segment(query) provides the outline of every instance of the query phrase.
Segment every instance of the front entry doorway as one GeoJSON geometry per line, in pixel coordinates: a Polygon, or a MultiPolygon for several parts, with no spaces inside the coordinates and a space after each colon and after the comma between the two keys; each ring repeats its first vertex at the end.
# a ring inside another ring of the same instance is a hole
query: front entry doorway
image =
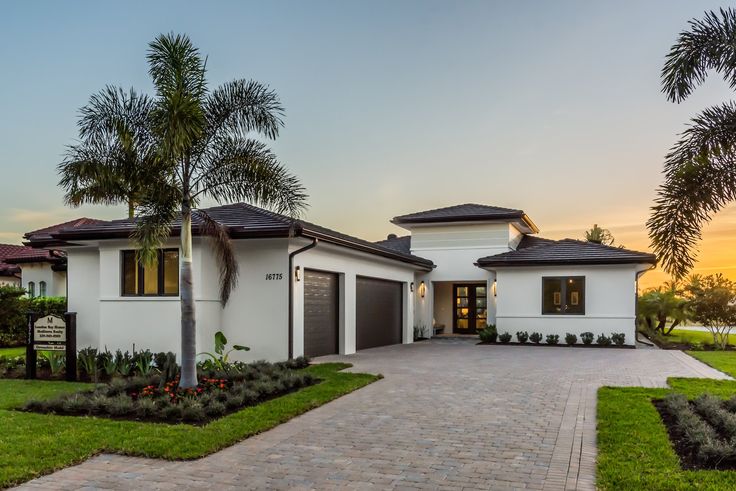
{"type": "Polygon", "coordinates": [[[473,334],[487,326],[487,287],[485,283],[479,284],[453,284],[453,303],[454,307],[453,316],[453,332],[463,334],[473,334]]]}

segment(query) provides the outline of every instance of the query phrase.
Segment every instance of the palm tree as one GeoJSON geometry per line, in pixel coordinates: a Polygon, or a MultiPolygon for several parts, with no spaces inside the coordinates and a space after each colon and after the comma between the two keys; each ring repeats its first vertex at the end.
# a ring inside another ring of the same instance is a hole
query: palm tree
{"type": "Polygon", "coordinates": [[[612,246],[615,241],[614,237],[608,229],[604,229],[598,226],[598,224],[594,224],[592,228],[585,233],[585,240],[589,242],[612,246]]]}
{"type": "MultiPolygon", "coordinates": [[[[694,119],[665,158],[664,183],[660,186],[651,217],[647,223],[653,246],[666,270],[679,279],[693,268],[696,256],[695,248],[701,237],[701,230],[714,214],[736,198],[736,103],[731,101],[706,109],[694,119]]],[[[688,97],[697,86],[701,85],[711,70],[720,74],[732,88],[736,88],[736,10],[729,8],[714,12],[707,12],[702,20],[691,20],[687,31],[682,32],[667,56],[662,73],[662,90],[670,101],[679,103],[688,97]]]]}
{"type": "Polygon", "coordinates": [[[138,95],[132,88],[127,92],[120,88],[110,86],[92,96],[88,104],[82,108],[79,123],[80,142],[67,148],[65,159],[57,168],[61,176],[60,186],[65,189],[65,202],[74,207],[87,203],[112,205],[127,204],[129,218],[133,218],[136,205],[145,192],[145,186],[155,185],[158,174],[156,167],[156,141],[152,133],[150,121],[153,103],[146,95],[138,95]]]}
{"type": "Polygon", "coordinates": [[[639,318],[652,330],[657,331],[666,336],[670,334],[674,328],[688,319],[689,315],[687,300],[679,295],[677,290],[670,284],[645,292],[638,300],[638,305],[637,309],[639,318]],[[669,327],[666,326],[668,320],[672,321],[669,327]]]}
{"type": "Polygon", "coordinates": [[[145,195],[138,205],[138,220],[134,237],[141,248],[142,261],[155,261],[156,250],[170,235],[172,224],[178,219],[182,220],[180,236],[182,256],[180,264],[182,370],[180,384],[184,388],[197,386],[192,261],[192,223],[194,217],[200,232],[214,237],[214,247],[220,263],[221,301],[225,303],[237,280],[237,268],[227,229],[197,207],[203,198],[218,202],[248,201],[296,218],[305,208],[307,195],[301,183],[281,165],[265,143],[253,136],[275,140],[282,125],[283,109],[275,92],[255,81],[235,80],[224,84],[210,92],[207,87],[205,61],[186,35],[160,35],[149,45],[148,58],[149,70],[156,92],[152,114],[152,127],[157,139],[161,175],[166,184],[145,195]]]}
{"type": "Polygon", "coordinates": [[[60,167],[62,178],[61,184],[67,188],[69,202],[73,204],[84,202],[113,203],[128,199],[135,214],[136,229],[132,237],[139,247],[139,259],[146,264],[156,263],[158,249],[170,237],[173,225],[180,223],[181,260],[180,265],[181,343],[182,357],[180,387],[196,387],[196,333],[192,267],[192,227],[211,238],[220,268],[220,299],[224,306],[237,282],[238,269],[227,227],[214,220],[197,207],[203,199],[219,202],[247,201],[296,218],[305,208],[307,196],[301,183],[283,167],[262,139],[276,139],[283,124],[283,109],[275,92],[255,81],[234,80],[209,91],[207,87],[205,61],[187,36],[170,34],[157,37],[150,45],[147,57],[156,95],[152,100],[129,96],[120,104],[92,99],[95,111],[83,111],[83,121],[88,120],[90,125],[80,124],[85,142],[70,150],[71,155],[60,167]],[[126,151],[137,156],[144,172],[126,175],[120,158],[126,151]],[[128,120],[121,108],[132,111],[132,106],[146,106],[138,118],[130,118],[140,124],[140,133],[135,133],[122,123],[128,120]],[[136,185],[134,193],[125,194],[117,184],[129,181],[136,185]],[[92,167],[85,155],[94,151],[100,156],[92,167]],[[144,151],[139,152],[137,134],[146,135],[144,151]]]}

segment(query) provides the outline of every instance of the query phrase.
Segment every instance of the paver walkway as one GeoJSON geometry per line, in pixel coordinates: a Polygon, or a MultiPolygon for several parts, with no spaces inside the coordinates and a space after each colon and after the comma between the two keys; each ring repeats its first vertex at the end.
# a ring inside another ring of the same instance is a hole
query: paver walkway
{"type": "Polygon", "coordinates": [[[420,489],[594,489],[595,468],[595,391],[602,385],[664,386],[667,376],[727,378],[718,372],[677,351],[654,350],[574,349],[545,347],[479,346],[472,340],[454,338],[364,351],[348,357],[327,357],[355,363],[354,370],[385,374],[385,379],[310,412],[272,430],[195,462],[172,462],[105,454],[25,484],[25,488],[77,489],[82,488],[133,489],[420,489]]]}

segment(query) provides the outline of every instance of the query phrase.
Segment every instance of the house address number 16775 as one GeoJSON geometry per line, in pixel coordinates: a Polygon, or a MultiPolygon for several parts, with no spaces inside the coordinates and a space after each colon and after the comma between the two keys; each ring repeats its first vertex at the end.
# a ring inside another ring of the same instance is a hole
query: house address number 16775
{"type": "Polygon", "coordinates": [[[268,273],[265,275],[265,279],[270,281],[271,280],[282,280],[283,278],[283,273],[268,273]]]}

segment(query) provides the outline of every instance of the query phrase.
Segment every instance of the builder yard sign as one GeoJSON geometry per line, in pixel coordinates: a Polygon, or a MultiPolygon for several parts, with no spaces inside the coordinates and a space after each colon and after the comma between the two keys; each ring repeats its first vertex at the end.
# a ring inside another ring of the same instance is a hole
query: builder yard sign
{"type": "Polygon", "coordinates": [[[71,381],[76,380],[76,313],[68,312],[63,317],[56,315],[39,316],[35,313],[28,313],[28,336],[26,352],[26,378],[32,379],[36,377],[38,351],[62,351],[66,353],[65,369],[66,373],[66,380],[71,381]]]}

